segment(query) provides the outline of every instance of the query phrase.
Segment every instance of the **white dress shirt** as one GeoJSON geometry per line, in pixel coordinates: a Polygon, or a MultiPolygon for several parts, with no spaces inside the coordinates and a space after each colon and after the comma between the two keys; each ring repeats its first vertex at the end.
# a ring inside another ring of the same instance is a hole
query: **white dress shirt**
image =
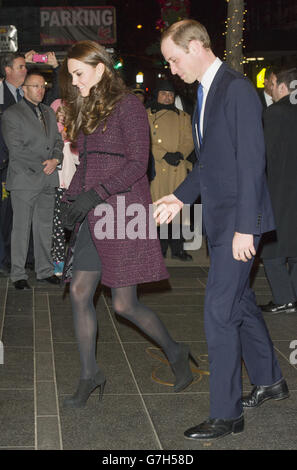
{"type": "Polygon", "coordinates": [[[266,103],[267,107],[268,107],[273,104],[273,100],[271,96],[264,91],[264,96],[266,103]]]}

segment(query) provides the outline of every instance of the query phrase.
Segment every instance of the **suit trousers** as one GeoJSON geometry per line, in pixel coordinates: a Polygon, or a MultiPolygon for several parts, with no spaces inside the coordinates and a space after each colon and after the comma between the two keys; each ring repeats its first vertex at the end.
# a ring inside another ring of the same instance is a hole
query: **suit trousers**
{"type": "MultiPolygon", "coordinates": [[[[232,241],[227,245],[212,246],[209,243],[210,265],[209,274],[206,289],[204,312],[205,318],[205,330],[208,347],[208,351],[210,371],[210,417],[221,419],[234,419],[242,414],[242,378],[241,361],[243,358],[251,383],[255,385],[270,385],[281,379],[282,375],[266,325],[263,319],[262,314],[256,303],[255,295],[249,284],[249,275],[253,263],[253,259],[245,263],[234,259],[232,253],[232,241]]],[[[257,247],[260,237],[254,237],[255,248],[257,247]]]]}
{"type": "Polygon", "coordinates": [[[35,268],[37,279],[42,279],[53,275],[54,271],[53,263],[51,253],[53,230],[53,218],[55,199],[55,188],[51,187],[46,187],[39,191],[11,190],[11,198],[13,210],[13,224],[11,242],[11,280],[14,282],[21,279],[28,279],[25,269],[25,265],[28,251],[31,227],[32,226],[35,261],[35,268]]]}
{"type": "Polygon", "coordinates": [[[288,258],[284,257],[270,259],[266,258],[263,261],[265,272],[271,288],[274,302],[280,305],[291,302],[296,302],[297,298],[297,257],[292,257],[288,258]]]}

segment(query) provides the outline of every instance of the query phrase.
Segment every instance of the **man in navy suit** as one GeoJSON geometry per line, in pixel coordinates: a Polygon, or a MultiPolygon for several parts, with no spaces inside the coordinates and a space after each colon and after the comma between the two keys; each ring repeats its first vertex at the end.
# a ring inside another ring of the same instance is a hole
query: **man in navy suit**
{"type": "Polygon", "coordinates": [[[191,439],[208,440],[243,431],[244,425],[243,408],[257,407],[268,399],[282,399],[290,395],[275,356],[272,343],[260,310],[256,304],[255,296],[249,285],[249,275],[261,234],[274,229],[274,220],[265,175],[265,151],[262,127],[262,106],[253,85],[240,74],[231,69],[212,53],[209,35],[203,25],[193,20],[184,20],[172,25],[162,36],[161,47],[164,57],[169,64],[173,74],[177,74],[187,83],[200,82],[197,107],[193,117],[193,132],[197,161],[192,171],[174,193],[159,200],[155,216],[160,223],[170,222],[185,204],[192,204],[201,194],[204,232],[207,238],[211,262],[206,290],[204,312],[210,371],[210,418],[185,432],[185,437],[191,439]],[[241,361],[242,357],[254,388],[249,395],[242,399],[241,361]]]}

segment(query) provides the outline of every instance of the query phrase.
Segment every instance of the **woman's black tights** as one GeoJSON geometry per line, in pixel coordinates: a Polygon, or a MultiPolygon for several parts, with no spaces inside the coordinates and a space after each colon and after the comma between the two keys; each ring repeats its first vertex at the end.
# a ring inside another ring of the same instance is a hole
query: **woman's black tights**
{"type": "Polygon", "coordinates": [[[81,365],[81,379],[88,379],[94,376],[99,369],[96,359],[97,325],[97,318],[93,300],[95,292],[101,277],[101,273],[97,271],[83,271],[75,270],[73,276],[70,287],[70,295],[73,313],[75,331],[79,349],[81,365]]]}
{"type": "MultiPolygon", "coordinates": [[[[93,300],[96,289],[100,279],[101,273],[97,271],[80,271],[76,270],[73,274],[70,289],[70,296],[72,305],[74,320],[74,325],[79,348],[81,364],[81,379],[87,379],[95,375],[99,368],[96,361],[97,319],[93,300]]],[[[137,297],[137,286],[127,286],[129,287],[112,288],[112,296],[113,308],[119,315],[124,317],[130,321],[162,348],[170,363],[175,361],[179,352],[178,344],[172,339],[164,325],[156,314],[151,310],[140,303],[137,297]]]]}

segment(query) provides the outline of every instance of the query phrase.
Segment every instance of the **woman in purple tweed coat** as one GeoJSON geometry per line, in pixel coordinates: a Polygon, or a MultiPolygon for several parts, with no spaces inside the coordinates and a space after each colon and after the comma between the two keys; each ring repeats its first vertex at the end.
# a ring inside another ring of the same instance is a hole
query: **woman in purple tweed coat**
{"type": "Polygon", "coordinates": [[[174,341],[156,314],[140,303],[137,297],[137,284],[168,278],[156,232],[152,227],[149,209],[151,202],[149,186],[146,174],[149,151],[149,128],[146,111],[140,101],[130,93],[114,70],[110,56],[103,47],[92,41],[83,41],[74,45],[69,51],[62,68],[61,81],[68,106],[66,120],[67,136],[79,148],[80,164],[64,197],[64,201],[70,201],[65,226],[74,229],[77,234],[74,250],[70,294],[81,361],[81,376],[76,393],[64,402],[65,407],[84,407],[91,392],[99,386],[99,397],[102,397],[106,379],[96,360],[97,319],[93,299],[99,281],[111,288],[113,307],[116,313],[128,319],[160,346],[166,355],[175,376],[174,392],[182,391],[193,379],[189,363],[190,352],[188,346],[174,341]],[[135,224],[135,211],[139,213],[135,224]]]}

